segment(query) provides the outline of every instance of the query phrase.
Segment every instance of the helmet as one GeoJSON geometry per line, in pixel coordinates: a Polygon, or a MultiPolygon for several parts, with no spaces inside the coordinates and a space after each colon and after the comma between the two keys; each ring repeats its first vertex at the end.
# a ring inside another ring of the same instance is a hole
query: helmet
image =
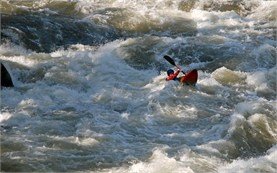
{"type": "Polygon", "coordinates": [[[167,69],[167,74],[168,76],[173,73],[174,73],[174,70],[170,69],[168,71],[167,69]]]}

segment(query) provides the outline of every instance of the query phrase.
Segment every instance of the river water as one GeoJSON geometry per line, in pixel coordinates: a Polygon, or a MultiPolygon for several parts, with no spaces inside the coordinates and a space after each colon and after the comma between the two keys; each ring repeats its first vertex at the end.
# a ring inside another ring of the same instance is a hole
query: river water
{"type": "Polygon", "coordinates": [[[249,172],[276,172],[277,168],[276,62],[276,28],[277,2],[262,0],[204,0],[60,0],[47,0],[25,1],[1,0],[1,34],[0,59],[8,68],[12,76],[15,87],[1,89],[1,171],[22,172],[69,172],[74,171],[103,173],[107,172],[124,173],[197,173],[216,172],[220,173],[249,172]],[[173,81],[165,82],[166,70],[174,67],[162,58],[165,54],[170,55],[186,71],[196,68],[200,74],[196,87],[183,86],[173,81]]]}

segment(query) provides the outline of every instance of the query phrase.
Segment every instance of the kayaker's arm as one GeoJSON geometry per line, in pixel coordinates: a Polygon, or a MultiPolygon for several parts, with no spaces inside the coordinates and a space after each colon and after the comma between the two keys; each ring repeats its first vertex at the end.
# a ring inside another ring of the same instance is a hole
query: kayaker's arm
{"type": "Polygon", "coordinates": [[[173,74],[169,75],[166,79],[167,81],[172,80],[173,80],[177,77],[180,72],[180,69],[179,69],[173,74]]]}

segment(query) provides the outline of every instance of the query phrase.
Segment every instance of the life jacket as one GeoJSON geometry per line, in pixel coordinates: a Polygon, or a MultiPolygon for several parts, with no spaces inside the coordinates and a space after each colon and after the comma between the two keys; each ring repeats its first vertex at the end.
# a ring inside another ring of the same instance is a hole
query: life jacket
{"type": "Polygon", "coordinates": [[[177,77],[180,72],[179,68],[175,73],[170,74],[166,79],[166,81],[173,80],[178,80],[178,78],[177,77]]]}

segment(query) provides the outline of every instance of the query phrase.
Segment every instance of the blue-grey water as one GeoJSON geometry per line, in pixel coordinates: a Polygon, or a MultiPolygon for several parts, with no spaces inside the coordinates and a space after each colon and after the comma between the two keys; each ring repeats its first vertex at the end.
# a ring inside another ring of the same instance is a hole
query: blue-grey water
{"type": "Polygon", "coordinates": [[[154,173],[202,173],[206,172],[229,173],[241,172],[246,173],[266,172],[273,173],[277,171],[276,57],[276,31],[277,1],[255,0],[251,1],[245,0],[222,1],[214,0],[100,0],[50,0],[23,1],[19,0],[1,0],[1,32],[0,61],[5,64],[11,74],[15,87],[1,89],[1,172],[71,172],[154,173]],[[165,54],[169,55],[186,71],[196,68],[199,73],[199,79],[195,87],[181,85],[175,81],[165,82],[166,70],[174,67],[162,58],[165,54]]]}

